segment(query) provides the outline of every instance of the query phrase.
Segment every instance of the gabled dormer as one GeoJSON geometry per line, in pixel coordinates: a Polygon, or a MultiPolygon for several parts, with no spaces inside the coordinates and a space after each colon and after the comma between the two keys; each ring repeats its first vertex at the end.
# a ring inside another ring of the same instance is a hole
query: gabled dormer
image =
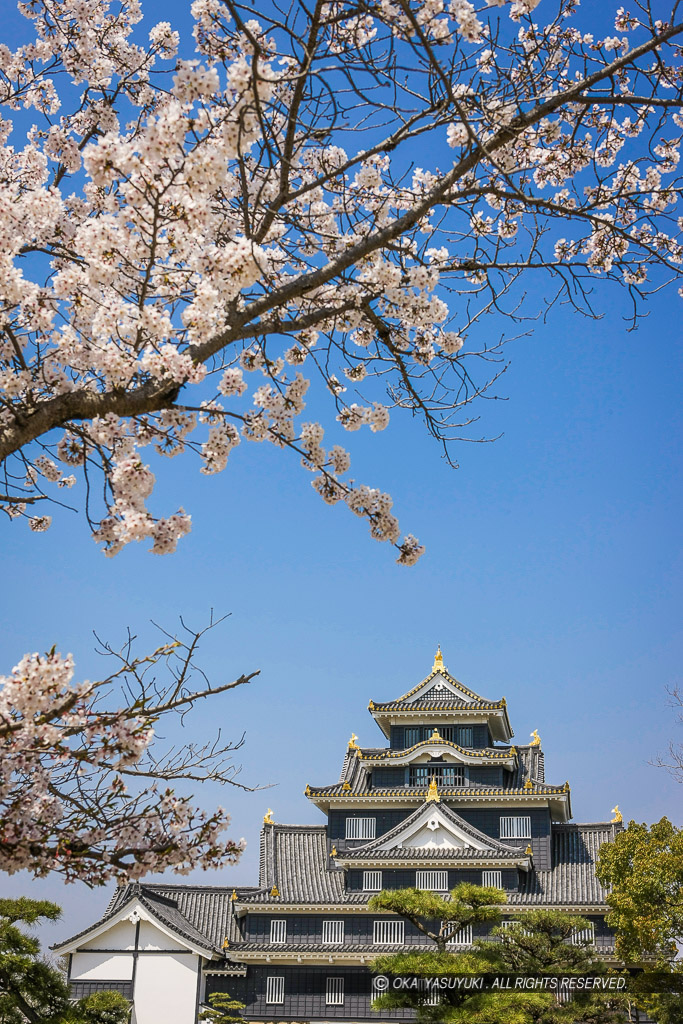
{"type": "Polygon", "coordinates": [[[430,674],[411,690],[394,700],[386,702],[370,701],[368,708],[385,736],[390,739],[392,748],[406,748],[427,737],[424,730],[437,727],[440,734],[464,746],[485,747],[495,741],[508,742],[513,735],[508,716],[505,698],[495,701],[487,700],[468,688],[448,672],[444,665],[442,651],[438,648],[430,674]]]}

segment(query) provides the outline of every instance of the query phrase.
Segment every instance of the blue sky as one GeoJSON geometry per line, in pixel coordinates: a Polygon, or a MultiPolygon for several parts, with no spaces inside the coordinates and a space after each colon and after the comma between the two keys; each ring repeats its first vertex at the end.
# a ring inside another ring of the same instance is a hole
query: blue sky
{"type": "MultiPolygon", "coordinates": [[[[450,470],[416,422],[396,414],[384,435],[351,434],[354,478],[390,491],[404,531],[415,532],[428,552],[413,570],[397,567],[390,547],[369,540],[365,525],[343,509],[324,506],[291,456],[263,446],[242,445],[232,456],[228,470],[216,478],[202,477],[193,458],[167,461],[159,490],[166,509],[184,505],[193,517],[193,530],[173,556],[153,557],[141,546],[133,546],[107,560],[90,539],[83,518],[62,514],[48,533],[34,536],[20,523],[1,526],[4,605],[0,639],[0,671],[7,671],[25,651],[57,647],[74,653],[82,677],[99,672],[91,631],[116,642],[129,624],[151,645],[156,639],[150,619],[172,627],[180,614],[201,627],[212,609],[232,617],[208,639],[202,663],[215,681],[258,669],[262,674],[252,686],[196,710],[187,739],[246,733],[242,780],[274,787],[256,795],[207,786],[195,796],[207,808],[221,802],[233,815],[232,835],[247,837],[248,849],[239,865],[196,880],[231,885],[257,882],[259,825],[268,806],[277,821],[316,822],[322,816],[302,795],[306,784],[334,782],[352,730],[368,746],[382,741],[366,709],[368,699],[387,700],[406,691],[429,671],[437,641],[450,671],[486,698],[506,697],[517,740],[524,743],[535,727],[542,737],[548,782],[570,781],[576,820],[605,820],[618,802],[626,818],[652,822],[664,814],[682,824],[681,787],[649,763],[677,733],[664,688],[680,680],[681,629],[681,301],[672,289],[653,298],[637,331],[628,333],[622,294],[602,292],[603,319],[595,323],[564,308],[507,350],[512,363],[498,392],[509,400],[480,404],[482,433],[503,436],[491,445],[459,445],[460,470],[450,470]]],[[[109,893],[16,876],[2,888],[54,899],[65,907],[64,921],[45,931],[49,942],[78,930],[104,909],[109,893]]]]}

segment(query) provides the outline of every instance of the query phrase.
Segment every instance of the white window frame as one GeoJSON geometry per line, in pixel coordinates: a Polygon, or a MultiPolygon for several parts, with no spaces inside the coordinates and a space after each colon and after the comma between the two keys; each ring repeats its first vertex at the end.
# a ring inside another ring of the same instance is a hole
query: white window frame
{"type": "Polygon", "coordinates": [[[523,815],[515,816],[500,816],[500,839],[531,839],[531,816],[523,815]]]}
{"type": "Polygon", "coordinates": [[[518,928],[521,934],[530,935],[531,933],[528,929],[524,928],[521,920],[513,919],[505,920],[500,922],[500,927],[507,931],[513,928],[518,928]]]}
{"type": "Polygon", "coordinates": [[[487,887],[492,887],[500,889],[503,889],[502,880],[502,870],[484,870],[482,873],[482,886],[487,887]]]}
{"type": "Polygon", "coordinates": [[[345,836],[346,839],[362,840],[373,839],[376,837],[376,817],[346,817],[345,836]]]}
{"type": "Polygon", "coordinates": [[[416,888],[421,890],[437,892],[448,892],[448,870],[423,870],[416,872],[416,888]]]}
{"type": "Polygon", "coordinates": [[[322,940],[323,944],[343,944],[344,940],[345,926],[344,920],[323,920],[322,927],[322,940]]]}
{"type": "Polygon", "coordinates": [[[344,978],[340,976],[328,976],[326,980],[325,1006],[344,1006],[344,978]]]}
{"type": "Polygon", "coordinates": [[[283,944],[287,942],[287,923],[286,919],[271,919],[270,926],[270,938],[269,940],[271,944],[283,944]]]}
{"type": "Polygon", "coordinates": [[[265,1001],[267,1005],[280,1005],[284,1004],[284,992],[285,976],[278,976],[270,975],[266,977],[266,992],[265,1001]]]}
{"type": "Polygon", "coordinates": [[[459,929],[452,938],[447,941],[447,948],[458,948],[472,945],[473,939],[473,932],[472,925],[470,924],[459,929]]]}
{"type": "Polygon", "coordinates": [[[571,937],[571,944],[578,946],[586,942],[590,945],[595,946],[595,929],[594,924],[591,923],[587,929],[578,929],[573,931],[571,937]]]}
{"type": "Polygon", "coordinates": [[[375,920],[373,923],[373,944],[380,945],[405,945],[405,922],[402,920],[393,920],[375,920]]]}
{"type": "Polygon", "coordinates": [[[370,892],[378,892],[382,890],[382,871],[368,870],[363,872],[363,878],[362,885],[363,891],[370,892]]]}

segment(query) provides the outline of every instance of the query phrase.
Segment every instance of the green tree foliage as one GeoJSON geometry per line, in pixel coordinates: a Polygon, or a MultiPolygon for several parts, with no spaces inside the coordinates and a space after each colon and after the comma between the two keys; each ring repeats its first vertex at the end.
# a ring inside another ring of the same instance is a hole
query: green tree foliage
{"type": "Polygon", "coordinates": [[[62,974],[42,957],[38,939],[26,932],[25,927],[35,925],[39,920],[56,921],[62,912],[55,903],[23,897],[18,899],[0,899],[0,1024],[100,1024],[127,1024],[129,1017],[129,1003],[123,996],[114,992],[100,992],[73,1004],[69,999],[68,986],[62,974]]]}
{"type": "MultiPolygon", "coordinates": [[[[571,942],[572,935],[588,928],[590,923],[583,918],[554,911],[536,910],[526,911],[522,920],[513,928],[493,927],[494,940],[477,940],[470,949],[452,953],[445,944],[460,927],[482,922],[497,923],[501,920],[500,907],[506,897],[500,890],[461,884],[448,897],[413,889],[381,892],[369,902],[372,910],[390,910],[412,923],[435,944],[432,948],[413,950],[377,957],[373,964],[373,972],[390,976],[417,975],[426,978],[490,973],[557,974],[584,974],[602,967],[589,941],[571,942]]],[[[418,1021],[451,1024],[615,1024],[625,1019],[626,999],[618,997],[580,993],[568,1004],[558,1003],[552,992],[534,991],[505,992],[479,991],[464,986],[459,989],[447,988],[440,1003],[431,1006],[425,995],[411,990],[389,990],[375,998],[373,1005],[377,1011],[409,1007],[417,1008],[418,1021]]]]}
{"type": "Polygon", "coordinates": [[[646,957],[654,957],[659,967],[668,964],[683,941],[683,832],[665,817],[650,827],[631,821],[626,829],[616,836],[614,842],[603,844],[599,852],[597,875],[601,883],[611,890],[607,898],[610,909],[607,920],[617,933],[616,950],[620,958],[627,962],[637,962],[646,957]]]}
{"type": "Polygon", "coordinates": [[[211,1008],[203,1011],[199,1015],[199,1020],[208,1024],[246,1024],[241,1012],[244,1008],[245,1004],[233,998],[228,993],[215,993],[209,996],[208,1002],[211,1008]]]}
{"type": "Polygon", "coordinates": [[[461,928],[480,922],[499,923],[501,916],[498,907],[505,902],[505,895],[499,888],[481,887],[467,883],[462,883],[452,890],[448,898],[432,892],[411,888],[399,890],[385,890],[370,899],[369,908],[376,911],[389,911],[397,914],[410,922],[434,942],[440,952],[445,951],[447,944],[461,928]]]}

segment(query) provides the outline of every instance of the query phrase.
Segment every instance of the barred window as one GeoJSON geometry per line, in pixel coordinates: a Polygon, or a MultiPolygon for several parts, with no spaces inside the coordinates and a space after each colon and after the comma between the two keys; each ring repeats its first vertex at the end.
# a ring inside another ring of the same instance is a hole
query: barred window
{"type": "Polygon", "coordinates": [[[500,818],[500,838],[505,839],[531,838],[531,818],[528,816],[506,816],[500,818]]]}
{"type": "Polygon", "coordinates": [[[373,943],[378,944],[404,944],[404,922],[401,920],[379,920],[374,922],[373,927],[373,943]]]}
{"type": "Polygon", "coordinates": [[[326,1005],[341,1006],[344,1004],[344,977],[326,977],[326,1005]]]}
{"type": "Polygon", "coordinates": [[[344,940],[344,920],[324,920],[322,926],[322,942],[325,944],[341,944],[344,940]]]}
{"type": "Polygon", "coordinates": [[[452,947],[471,946],[473,939],[472,925],[470,924],[459,929],[447,942],[447,946],[452,947]]]}
{"type": "Polygon", "coordinates": [[[467,747],[473,747],[473,727],[459,727],[457,734],[457,742],[460,746],[467,747]]]}
{"type": "Polygon", "coordinates": [[[422,740],[422,729],[419,727],[411,727],[405,729],[405,747],[408,748],[413,746],[422,740]]]}
{"type": "Polygon", "coordinates": [[[494,887],[502,889],[502,872],[499,870],[484,870],[482,873],[482,886],[494,887]]]}
{"type": "Polygon", "coordinates": [[[572,944],[577,945],[582,945],[585,943],[592,945],[594,945],[595,938],[594,933],[594,926],[590,925],[587,929],[576,929],[572,934],[571,939],[572,944]]]}
{"type": "Polygon", "coordinates": [[[376,832],[376,818],[348,817],[346,820],[346,830],[345,839],[374,839],[376,832]]]}
{"type": "Polygon", "coordinates": [[[266,1004],[284,1004],[284,976],[267,976],[266,981],[266,1004]]]}
{"type": "Polygon", "coordinates": [[[448,872],[444,870],[440,871],[427,870],[416,872],[416,888],[424,890],[428,890],[440,892],[444,892],[448,890],[448,872]]]}
{"type": "Polygon", "coordinates": [[[517,928],[521,934],[526,935],[530,935],[531,933],[528,929],[523,927],[521,920],[509,919],[510,920],[505,920],[500,923],[500,927],[506,931],[517,928]]]}
{"type": "Polygon", "coordinates": [[[363,891],[381,891],[382,887],[382,871],[363,871],[363,891]]]}
{"type": "Polygon", "coordinates": [[[270,943],[285,943],[287,940],[287,923],[285,919],[272,919],[270,925],[270,943]]]}

